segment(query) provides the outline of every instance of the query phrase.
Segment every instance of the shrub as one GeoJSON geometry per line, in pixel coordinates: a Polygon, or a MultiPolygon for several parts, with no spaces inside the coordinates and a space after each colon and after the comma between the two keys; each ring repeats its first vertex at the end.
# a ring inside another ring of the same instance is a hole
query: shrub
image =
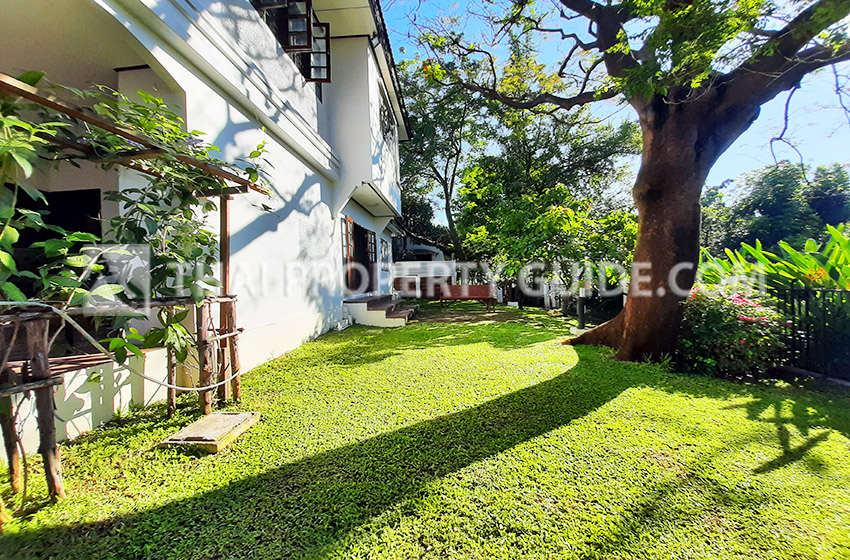
{"type": "Polygon", "coordinates": [[[681,371],[719,377],[736,377],[761,374],[781,359],[782,350],[780,314],[773,309],[768,299],[763,296],[750,298],[744,297],[733,287],[698,286],[693,289],[689,298],[683,303],[684,315],[681,336],[677,349],[675,361],[681,371]]]}

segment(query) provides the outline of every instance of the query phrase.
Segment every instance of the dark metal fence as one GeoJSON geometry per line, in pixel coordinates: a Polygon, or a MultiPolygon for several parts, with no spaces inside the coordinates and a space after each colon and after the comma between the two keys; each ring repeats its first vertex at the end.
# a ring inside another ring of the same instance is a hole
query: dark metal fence
{"type": "Polygon", "coordinates": [[[786,358],[789,365],[833,377],[850,380],[850,291],[842,290],[810,289],[792,289],[779,291],[777,295],[782,305],[786,319],[785,332],[786,358]]]}

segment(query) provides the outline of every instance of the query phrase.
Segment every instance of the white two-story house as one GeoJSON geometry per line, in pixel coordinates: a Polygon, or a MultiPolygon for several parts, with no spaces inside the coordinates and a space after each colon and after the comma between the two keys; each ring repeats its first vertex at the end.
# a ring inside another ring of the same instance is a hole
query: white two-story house
{"type": "MultiPolygon", "coordinates": [[[[0,72],[14,76],[29,70],[43,70],[51,82],[81,88],[100,83],[132,96],[140,89],[156,94],[181,111],[188,130],[204,131],[206,141],[220,148],[222,160],[237,161],[265,140],[271,166],[264,171],[273,196],[251,192],[231,198],[227,219],[213,224],[229,243],[228,262],[221,272],[227,292],[238,295],[239,326],[245,329],[238,341],[244,370],[277,356],[326,331],[350,323],[352,297],[391,293],[391,240],[394,218],[400,215],[398,143],[407,139],[408,127],[383,16],[377,0],[4,0],[0,16],[4,30],[0,37],[0,72]],[[349,272],[351,262],[363,265],[349,272]]],[[[38,174],[36,181],[53,208],[52,217],[75,230],[90,228],[99,235],[102,221],[119,210],[103,194],[146,179],[129,169],[106,172],[92,165],[38,174]]],[[[67,378],[62,397],[75,403],[74,416],[83,420],[81,428],[67,426],[64,435],[71,436],[97,423],[130,400],[148,402],[162,396],[154,389],[123,394],[118,389],[97,412],[87,396],[71,397],[85,381],[67,378]]]]}

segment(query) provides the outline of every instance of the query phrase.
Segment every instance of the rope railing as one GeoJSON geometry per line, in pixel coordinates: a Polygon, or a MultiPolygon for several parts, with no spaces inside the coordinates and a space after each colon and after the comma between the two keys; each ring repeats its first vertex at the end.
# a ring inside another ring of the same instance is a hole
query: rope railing
{"type": "MultiPolygon", "coordinates": [[[[114,355],[110,352],[93,337],[77,322],[72,318],[68,312],[51,305],[39,302],[26,302],[27,307],[33,306],[48,309],[61,318],[69,325],[75,329],[88,342],[97,350],[107,357],[112,361],[116,361],[114,355]]],[[[233,374],[224,380],[209,385],[188,387],[174,384],[159,380],[145,374],[139,371],[128,363],[122,366],[132,373],[146,380],[161,386],[181,391],[196,392],[210,391],[219,387],[227,384],[240,375],[239,373],[233,374]]],[[[22,302],[0,301],[0,307],[22,306],[22,302]]]]}

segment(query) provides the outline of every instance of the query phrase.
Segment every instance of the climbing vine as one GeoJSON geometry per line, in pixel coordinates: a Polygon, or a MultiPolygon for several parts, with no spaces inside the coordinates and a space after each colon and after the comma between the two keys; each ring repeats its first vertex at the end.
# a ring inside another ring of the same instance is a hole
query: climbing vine
{"type": "MultiPolygon", "coordinates": [[[[0,290],[6,300],[25,302],[29,300],[56,302],[64,307],[109,301],[126,302],[135,297],[190,297],[196,302],[214,294],[217,236],[209,226],[207,216],[218,208],[214,200],[230,188],[224,178],[209,171],[214,168],[262,186],[260,165],[266,163],[264,142],[245,159],[232,164],[214,157],[219,148],[203,141],[199,131],[185,131],[185,121],[159,97],[139,90],[138,101],[102,85],[82,89],[50,85],[56,96],[81,104],[81,111],[109,124],[110,131],[64,113],[8,95],[0,97],[0,290]],[[118,215],[109,219],[103,240],[91,233],[69,232],[50,224],[49,210],[38,211],[20,207],[21,195],[46,204],[48,200],[30,183],[34,173],[64,165],[79,166],[81,160],[93,162],[106,171],[125,165],[142,172],[147,184],[107,193],[104,198],[120,205],[118,215]],[[127,282],[104,277],[104,257],[125,253],[127,262],[136,256],[121,246],[149,247],[150,266],[144,270],[146,294],[130,293],[127,282]],[[50,239],[30,246],[40,253],[23,264],[18,257],[28,247],[17,247],[22,229],[50,230],[50,239]],[[115,132],[117,128],[145,141],[141,144],[115,132]]],[[[120,362],[130,353],[140,354],[139,345],[166,345],[185,360],[191,338],[177,319],[186,318],[185,308],[159,315],[161,325],[142,337],[134,330],[123,328],[108,343],[120,362]]],[[[42,85],[44,73],[30,71],[17,79],[31,86],[42,85]]],[[[126,317],[114,321],[116,327],[127,327],[126,317]]]]}

